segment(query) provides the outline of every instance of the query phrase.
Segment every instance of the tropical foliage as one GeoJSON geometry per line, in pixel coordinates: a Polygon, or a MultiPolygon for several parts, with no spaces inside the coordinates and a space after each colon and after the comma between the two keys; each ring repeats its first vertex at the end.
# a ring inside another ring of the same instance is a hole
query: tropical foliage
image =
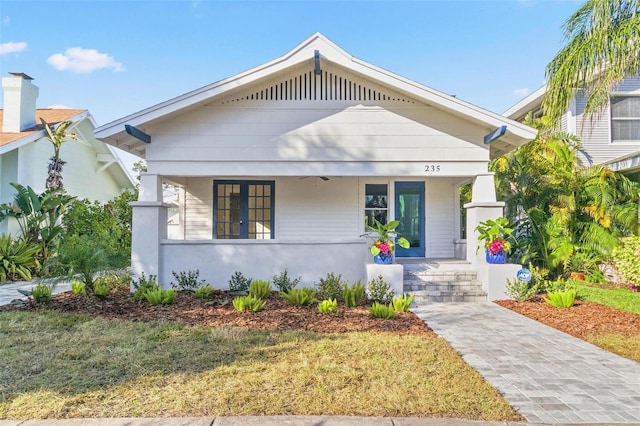
{"type": "MultiPolygon", "coordinates": [[[[618,238],[635,232],[638,228],[638,215],[639,185],[622,175],[602,166],[581,167],[576,156],[581,144],[576,137],[569,134],[543,130],[535,140],[493,161],[490,168],[496,173],[498,192],[507,204],[507,214],[514,223],[514,235],[518,242],[514,255],[524,261],[547,270],[552,278],[569,275],[572,261],[595,265],[599,260],[609,257],[618,243],[618,238]]],[[[526,123],[541,129],[545,124],[545,118],[532,121],[529,117],[526,123]]]]}
{"type": "Polygon", "coordinates": [[[38,253],[39,264],[43,265],[54,254],[57,241],[63,231],[60,220],[68,205],[74,198],[59,191],[47,190],[38,195],[31,187],[14,183],[10,183],[16,190],[13,203],[0,205],[0,222],[8,218],[14,218],[18,224],[21,236],[28,244],[38,245],[40,249],[38,253]]]}
{"type": "Polygon", "coordinates": [[[591,116],[608,105],[614,86],[627,75],[634,75],[640,73],[640,2],[636,0],[588,0],[564,23],[564,35],[567,43],[546,67],[547,89],[543,107],[546,115],[550,117],[553,123],[557,122],[567,108],[576,90],[581,89],[588,95],[585,112],[591,116]]]}
{"type": "Polygon", "coordinates": [[[0,283],[4,282],[8,279],[12,279],[19,278],[25,280],[31,280],[33,269],[37,266],[36,255],[40,249],[38,245],[31,244],[25,240],[17,241],[13,241],[9,235],[0,235],[0,283]]]}

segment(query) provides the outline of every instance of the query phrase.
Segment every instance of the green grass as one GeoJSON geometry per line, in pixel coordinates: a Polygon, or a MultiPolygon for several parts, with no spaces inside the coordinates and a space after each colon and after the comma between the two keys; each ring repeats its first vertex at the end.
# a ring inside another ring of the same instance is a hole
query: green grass
{"type": "Polygon", "coordinates": [[[593,335],[587,336],[586,340],[595,345],[600,347],[605,350],[612,352],[640,363],[640,339],[632,337],[623,336],[618,334],[607,334],[605,335],[593,335]]]}
{"type": "Polygon", "coordinates": [[[584,285],[578,285],[578,298],[588,301],[605,305],[621,310],[637,314],[640,314],[640,293],[635,293],[625,288],[607,289],[584,285]]]}
{"type": "Polygon", "coordinates": [[[19,419],[31,418],[213,416],[244,415],[340,415],[451,417],[492,420],[516,420],[521,418],[496,391],[489,385],[442,339],[423,336],[399,336],[371,333],[322,334],[309,332],[267,332],[236,328],[190,327],[170,322],[146,324],[42,311],[38,312],[0,312],[0,418],[19,419]]]}

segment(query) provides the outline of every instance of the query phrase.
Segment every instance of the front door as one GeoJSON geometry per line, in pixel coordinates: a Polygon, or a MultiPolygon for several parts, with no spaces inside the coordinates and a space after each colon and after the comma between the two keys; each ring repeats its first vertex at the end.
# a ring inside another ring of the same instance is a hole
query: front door
{"type": "Polygon", "coordinates": [[[425,238],[424,226],[425,222],[424,200],[425,186],[425,182],[395,182],[395,218],[401,223],[397,229],[399,233],[409,241],[410,246],[407,250],[396,245],[396,257],[425,257],[425,246],[424,242],[425,238]]]}

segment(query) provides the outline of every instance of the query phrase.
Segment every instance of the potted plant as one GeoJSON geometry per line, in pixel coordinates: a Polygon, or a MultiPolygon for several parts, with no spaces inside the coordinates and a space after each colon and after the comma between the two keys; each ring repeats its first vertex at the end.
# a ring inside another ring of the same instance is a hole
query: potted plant
{"type": "Polygon", "coordinates": [[[511,245],[510,241],[513,229],[509,227],[509,220],[504,217],[500,217],[495,220],[489,220],[482,222],[475,228],[478,233],[479,231],[478,240],[483,242],[486,253],[486,258],[487,262],[496,264],[501,263],[506,263],[506,259],[511,250],[511,245]]]}
{"type": "Polygon", "coordinates": [[[410,244],[407,239],[399,235],[395,230],[399,226],[400,222],[396,220],[383,224],[374,217],[374,226],[368,225],[369,232],[361,235],[371,238],[374,241],[370,248],[370,252],[374,257],[374,262],[382,264],[391,264],[393,261],[393,255],[396,244],[403,248],[409,248],[410,244]]]}

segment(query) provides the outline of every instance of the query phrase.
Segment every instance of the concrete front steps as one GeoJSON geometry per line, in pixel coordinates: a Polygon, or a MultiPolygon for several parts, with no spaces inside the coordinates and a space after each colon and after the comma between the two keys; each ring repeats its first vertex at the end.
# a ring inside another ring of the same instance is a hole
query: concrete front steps
{"type": "Polygon", "coordinates": [[[477,273],[472,270],[462,269],[467,266],[462,264],[460,269],[445,269],[435,268],[433,264],[407,263],[404,267],[404,293],[414,293],[414,303],[418,305],[428,303],[465,302],[487,302],[487,293],[483,290],[481,282],[477,280],[477,273]]]}

